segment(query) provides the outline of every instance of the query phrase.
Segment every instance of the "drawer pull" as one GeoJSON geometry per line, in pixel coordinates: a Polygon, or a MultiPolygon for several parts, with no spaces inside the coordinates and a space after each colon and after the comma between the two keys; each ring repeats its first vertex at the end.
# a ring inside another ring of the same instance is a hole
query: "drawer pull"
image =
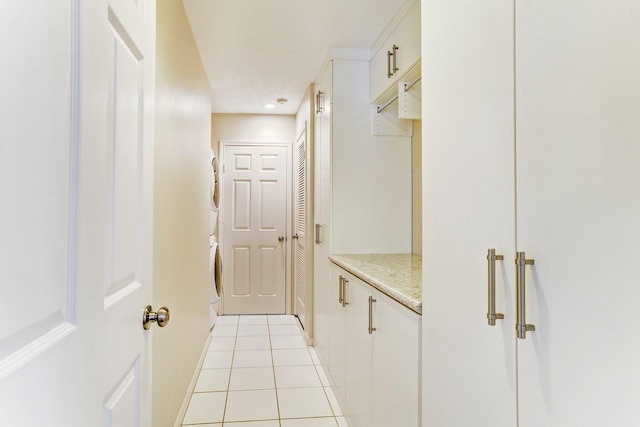
{"type": "Polygon", "coordinates": [[[526,299],[525,292],[526,288],[525,283],[525,265],[534,265],[534,259],[526,259],[525,252],[517,252],[515,261],[516,267],[516,308],[517,312],[516,314],[517,322],[516,326],[517,338],[522,339],[526,339],[526,332],[531,331],[535,331],[535,326],[531,324],[526,324],[526,299]]]}
{"type": "Polygon", "coordinates": [[[496,319],[504,319],[504,315],[501,313],[496,313],[495,290],[495,260],[504,260],[504,255],[495,255],[495,249],[488,249],[487,259],[488,263],[488,308],[487,317],[489,326],[496,326],[496,319]]]}
{"type": "Polygon", "coordinates": [[[370,296],[368,297],[369,307],[369,312],[368,333],[371,334],[375,331],[376,331],[376,329],[373,325],[373,305],[377,300],[372,297],[374,296],[370,296]]]}
{"type": "Polygon", "coordinates": [[[346,295],[347,287],[349,280],[346,278],[348,277],[343,277],[342,294],[342,306],[345,307],[350,303],[347,300],[347,293],[346,295]]]}

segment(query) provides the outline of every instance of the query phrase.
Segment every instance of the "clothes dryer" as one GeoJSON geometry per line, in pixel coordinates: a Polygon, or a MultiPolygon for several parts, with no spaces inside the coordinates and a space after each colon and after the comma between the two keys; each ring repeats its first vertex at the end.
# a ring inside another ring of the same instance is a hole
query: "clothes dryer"
{"type": "Polygon", "coordinates": [[[220,248],[215,236],[211,236],[210,241],[210,308],[211,326],[212,328],[215,324],[219,310],[220,297],[222,286],[222,261],[220,248]]]}

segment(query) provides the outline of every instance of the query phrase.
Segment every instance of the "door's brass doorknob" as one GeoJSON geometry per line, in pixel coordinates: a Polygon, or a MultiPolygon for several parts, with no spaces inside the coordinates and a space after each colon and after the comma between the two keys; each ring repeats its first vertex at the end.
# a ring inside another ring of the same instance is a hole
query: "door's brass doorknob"
{"type": "Polygon", "coordinates": [[[168,308],[163,306],[156,312],[152,312],[153,309],[151,305],[148,305],[145,309],[143,315],[143,326],[145,330],[148,330],[151,326],[152,323],[157,322],[158,326],[162,327],[166,326],[170,319],[170,313],[168,308]]]}

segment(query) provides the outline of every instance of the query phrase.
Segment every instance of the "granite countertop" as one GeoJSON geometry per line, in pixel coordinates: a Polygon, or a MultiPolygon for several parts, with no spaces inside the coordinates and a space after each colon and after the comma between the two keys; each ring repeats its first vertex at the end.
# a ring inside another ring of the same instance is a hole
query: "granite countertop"
{"type": "Polygon", "coordinates": [[[333,254],[329,256],[330,261],[412,310],[418,314],[422,314],[422,255],[410,254],[333,254]]]}

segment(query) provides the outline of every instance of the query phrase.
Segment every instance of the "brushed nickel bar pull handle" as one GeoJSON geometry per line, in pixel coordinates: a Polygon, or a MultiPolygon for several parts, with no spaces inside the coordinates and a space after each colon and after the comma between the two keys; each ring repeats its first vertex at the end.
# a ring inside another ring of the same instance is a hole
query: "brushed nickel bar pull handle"
{"type": "Polygon", "coordinates": [[[495,292],[495,260],[504,260],[504,255],[495,255],[495,249],[488,249],[487,259],[488,263],[488,308],[487,317],[489,326],[496,326],[496,319],[504,319],[504,313],[496,313],[495,292]]]}
{"type": "Polygon", "coordinates": [[[321,228],[322,228],[321,224],[315,224],[315,242],[316,244],[320,244],[322,243],[321,234],[320,236],[321,228]]]}
{"type": "Polygon", "coordinates": [[[349,282],[349,281],[346,276],[343,279],[343,287],[342,306],[345,307],[350,303],[347,300],[346,292],[347,290],[347,286],[349,282]]]}
{"type": "Polygon", "coordinates": [[[387,77],[390,78],[394,75],[393,74],[391,71],[391,56],[393,56],[393,54],[391,51],[387,51],[387,77]]]}
{"type": "Polygon", "coordinates": [[[535,331],[535,326],[531,324],[526,324],[526,312],[525,281],[525,265],[534,265],[534,259],[526,259],[525,252],[517,252],[515,261],[516,267],[516,280],[517,284],[516,291],[516,308],[517,312],[516,314],[517,322],[516,324],[517,338],[522,339],[526,339],[526,332],[531,331],[535,331]]]}
{"type": "Polygon", "coordinates": [[[343,295],[344,293],[343,288],[343,284],[344,278],[341,274],[339,277],[339,304],[342,304],[343,302],[343,295]]]}
{"type": "Polygon", "coordinates": [[[392,75],[396,75],[395,74],[399,69],[397,66],[397,60],[396,62],[397,56],[397,50],[399,50],[399,48],[398,46],[394,44],[393,47],[393,55],[392,53],[393,59],[393,64],[392,75]]]}
{"type": "Polygon", "coordinates": [[[373,327],[373,305],[377,300],[375,299],[371,296],[368,297],[369,307],[369,312],[368,333],[371,334],[375,331],[377,330],[377,329],[373,327]]]}
{"type": "Polygon", "coordinates": [[[324,112],[324,101],[323,97],[324,93],[321,91],[319,89],[316,95],[316,114],[320,114],[320,113],[324,112]]]}

